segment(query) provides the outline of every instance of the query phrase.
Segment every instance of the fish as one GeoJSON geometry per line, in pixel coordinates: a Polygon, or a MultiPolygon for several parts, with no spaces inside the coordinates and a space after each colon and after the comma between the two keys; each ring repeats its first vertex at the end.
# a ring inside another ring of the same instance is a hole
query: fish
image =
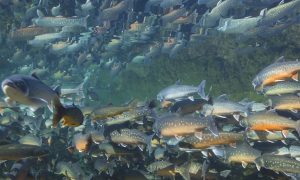
{"type": "Polygon", "coordinates": [[[194,99],[193,96],[189,96],[196,93],[198,93],[202,99],[208,100],[208,96],[206,96],[204,90],[206,81],[204,80],[203,80],[198,87],[191,86],[185,85],[181,85],[177,84],[169,86],[160,91],[157,95],[157,100],[161,101],[168,100],[178,100],[187,97],[192,100],[194,99]]]}
{"type": "Polygon", "coordinates": [[[91,134],[87,133],[89,134],[84,134],[78,133],[80,134],[75,134],[73,138],[73,142],[75,146],[76,149],[80,152],[88,152],[92,143],[92,141],[91,134]]]}
{"type": "Polygon", "coordinates": [[[227,95],[224,94],[213,100],[213,101],[212,105],[208,104],[205,104],[202,109],[201,113],[205,116],[211,115],[223,118],[226,116],[232,115],[236,120],[240,120],[240,116],[245,117],[247,117],[250,112],[250,111],[252,104],[251,102],[246,102],[246,103],[243,101],[238,102],[234,102],[229,100],[227,95]]]}
{"type": "Polygon", "coordinates": [[[119,13],[120,15],[123,11],[124,12],[132,7],[132,0],[124,0],[115,5],[115,6],[104,9],[103,10],[99,12],[99,18],[98,16],[99,22],[107,21],[110,21],[118,19],[119,13]]]}
{"type": "Polygon", "coordinates": [[[300,69],[300,62],[296,61],[285,61],[285,57],[281,56],[272,64],[271,64],[260,71],[254,78],[252,82],[254,89],[258,91],[262,90],[265,86],[274,84],[277,82],[283,81],[287,79],[291,78],[297,81],[298,79],[298,72],[300,69]]]}
{"type": "Polygon", "coordinates": [[[186,135],[195,134],[201,133],[201,131],[207,128],[216,136],[218,135],[218,130],[214,122],[214,119],[210,116],[209,116],[205,118],[201,118],[196,116],[189,115],[183,116],[179,116],[175,114],[168,114],[157,118],[154,125],[154,129],[156,133],[160,136],[167,137],[178,137],[186,135]]]}
{"type": "Polygon", "coordinates": [[[200,21],[200,25],[203,27],[208,28],[212,28],[218,25],[218,22],[221,17],[226,17],[228,14],[229,10],[233,8],[241,5],[241,1],[237,0],[227,0],[225,1],[219,1],[217,4],[210,12],[208,11],[203,15],[200,21]]]}
{"type": "Polygon", "coordinates": [[[280,1],[280,3],[276,6],[270,9],[264,9],[263,17],[260,21],[259,25],[262,26],[264,26],[276,23],[278,21],[284,17],[289,15],[293,13],[294,11],[300,7],[300,2],[299,0],[296,0],[285,3],[283,2],[285,1],[280,1]]]}
{"type": "Polygon", "coordinates": [[[262,18],[262,16],[259,16],[255,17],[247,17],[239,19],[228,18],[224,18],[226,19],[221,18],[219,24],[217,28],[218,31],[229,34],[247,34],[248,31],[252,29],[256,28],[256,27],[262,18]]]}
{"type": "Polygon", "coordinates": [[[34,39],[34,37],[39,35],[51,33],[55,33],[55,29],[50,27],[44,27],[28,26],[30,27],[21,28],[10,32],[9,37],[11,39],[14,41],[25,41],[34,39]]]}
{"type": "Polygon", "coordinates": [[[278,110],[290,110],[292,112],[297,112],[300,108],[300,99],[298,95],[288,94],[287,95],[277,96],[272,96],[270,99],[269,103],[272,108],[278,110]]]}
{"type": "Polygon", "coordinates": [[[240,123],[243,127],[247,127],[249,129],[259,131],[282,131],[283,136],[287,136],[289,132],[288,130],[293,129],[294,129],[299,133],[300,133],[299,129],[300,125],[300,121],[295,121],[285,117],[280,116],[276,113],[273,111],[264,111],[266,112],[261,112],[253,114],[248,117],[241,120],[240,123]]]}
{"type": "Polygon", "coordinates": [[[211,98],[207,101],[203,99],[194,99],[194,101],[187,99],[175,102],[170,108],[170,111],[173,113],[179,113],[180,115],[184,115],[193,113],[197,111],[201,112],[205,104],[212,104],[212,98],[211,98]]]}
{"type": "Polygon", "coordinates": [[[38,157],[43,157],[49,154],[49,149],[46,149],[48,148],[33,145],[21,144],[9,144],[5,145],[1,145],[0,148],[0,160],[19,160],[27,158],[38,157]]]}
{"type": "Polygon", "coordinates": [[[119,115],[123,113],[134,109],[136,106],[137,101],[133,100],[128,105],[124,106],[110,106],[99,108],[94,109],[91,113],[90,115],[93,120],[101,120],[119,115]]]}
{"type": "Polygon", "coordinates": [[[56,164],[55,173],[57,174],[61,174],[65,176],[70,179],[74,180],[79,179],[82,175],[78,171],[74,165],[75,164],[73,164],[69,162],[60,161],[56,164]]]}
{"type": "MultiPolygon", "coordinates": [[[[150,155],[152,152],[152,148],[151,141],[153,137],[154,134],[148,136],[142,132],[136,129],[131,129],[123,128],[125,129],[117,130],[116,130],[110,133],[110,137],[112,142],[119,144],[126,145],[147,145],[147,149],[150,155]]],[[[141,150],[144,150],[142,149],[144,148],[140,147],[141,150]]]]}
{"type": "Polygon", "coordinates": [[[268,86],[263,89],[263,94],[269,96],[277,95],[292,94],[296,94],[300,92],[300,83],[293,81],[282,81],[284,82],[279,82],[275,84],[272,86],[268,86]]]}
{"type": "Polygon", "coordinates": [[[260,157],[258,157],[255,161],[258,170],[260,170],[262,166],[263,167],[267,169],[270,169],[274,171],[286,173],[299,173],[300,171],[300,162],[291,158],[289,158],[284,156],[274,155],[264,154],[260,157]]]}
{"type": "Polygon", "coordinates": [[[60,39],[65,38],[68,36],[68,33],[62,32],[58,32],[56,33],[49,33],[35,36],[34,39],[28,41],[28,44],[33,46],[34,47],[43,47],[48,44],[60,39]]]}
{"type": "Polygon", "coordinates": [[[249,141],[272,141],[270,142],[277,141],[281,141],[285,142],[286,139],[298,140],[298,138],[294,135],[291,133],[287,133],[289,134],[285,137],[282,133],[281,131],[274,131],[270,132],[264,131],[260,131],[248,130],[247,132],[246,130],[246,135],[249,141]]]}
{"type": "MultiPolygon", "coordinates": [[[[256,159],[261,156],[261,152],[260,151],[253,148],[249,145],[247,143],[243,143],[241,144],[237,144],[237,146],[235,147],[224,147],[224,149],[221,148],[221,154],[225,161],[230,164],[230,163],[235,162],[241,163],[244,168],[246,168],[249,163],[253,163],[254,164],[256,159]]],[[[219,153],[214,153],[216,154],[218,154],[219,153]]],[[[213,151],[214,152],[214,148],[213,151]]]]}
{"type": "Polygon", "coordinates": [[[187,10],[185,10],[187,9],[183,7],[183,8],[176,9],[166,14],[161,17],[162,25],[164,26],[168,24],[169,23],[171,23],[177,19],[185,14],[187,10]]]}
{"type": "Polygon", "coordinates": [[[9,104],[15,101],[21,104],[28,105],[34,112],[39,108],[47,106],[54,111],[53,119],[52,123],[53,127],[57,127],[59,121],[63,118],[65,122],[64,125],[68,125],[69,124],[74,126],[78,126],[78,124],[82,123],[83,119],[83,115],[79,108],[74,105],[70,106],[66,106],[64,107],[61,103],[59,98],[59,94],[57,88],[53,90],[48,86],[41,81],[37,76],[33,74],[32,76],[16,74],[8,77],[3,81],[1,86],[4,93],[7,97],[6,100],[9,104]]]}
{"type": "Polygon", "coordinates": [[[19,143],[21,144],[25,144],[38,146],[42,146],[42,139],[38,137],[31,134],[28,134],[19,139],[19,143]]]}
{"type": "Polygon", "coordinates": [[[184,151],[201,150],[209,148],[215,146],[226,145],[230,145],[235,146],[236,143],[244,141],[244,136],[242,133],[226,132],[219,132],[219,136],[212,135],[214,134],[203,132],[200,137],[200,135],[196,137],[197,136],[190,136],[186,137],[180,141],[178,145],[180,150],[184,151]]]}
{"type": "Polygon", "coordinates": [[[82,17],[46,17],[39,9],[37,13],[38,14],[38,18],[36,18],[32,19],[32,21],[35,25],[43,27],[55,27],[72,26],[82,26],[86,28],[87,28],[87,18],[90,16],[82,17]]]}

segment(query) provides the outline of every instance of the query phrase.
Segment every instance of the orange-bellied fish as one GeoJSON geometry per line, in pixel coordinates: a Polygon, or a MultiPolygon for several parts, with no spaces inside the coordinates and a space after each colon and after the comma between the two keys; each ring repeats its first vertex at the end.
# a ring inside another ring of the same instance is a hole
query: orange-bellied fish
{"type": "Polygon", "coordinates": [[[282,81],[286,79],[291,78],[295,80],[298,80],[298,72],[300,69],[300,62],[296,61],[285,61],[284,57],[281,57],[272,64],[268,66],[259,72],[253,80],[252,83],[254,89],[258,90],[262,90],[266,85],[270,85],[280,81],[282,81]]]}
{"type": "Polygon", "coordinates": [[[300,97],[298,95],[290,94],[286,94],[288,95],[276,96],[272,96],[270,102],[270,104],[273,109],[280,110],[289,110],[293,112],[298,112],[296,111],[300,110],[300,97]]]}
{"type": "Polygon", "coordinates": [[[200,149],[198,150],[209,148],[214,146],[225,145],[233,145],[237,143],[238,142],[242,142],[244,139],[244,135],[243,133],[225,132],[219,132],[219,134],[220,135],[216,136],[210,133],[202,133],[202,135],[200,136],[190,136],[185,138],[178,144],[181,150],[185,151],[189,151],[195,149],[200,149]]]}
{"type": "Polygon", "coordinates": [[[242,126],[246,127],[251,130],[262,131],[282,131],[282,134],[286,137],[288,134],[290,129],[296,129],[297,132],[300,133],[300,121],[296,121],[280,116],[276,113],[272,111],[264,111],[266,112],[261,112],[253,114],[242,120],[240,122],[242,126]]]}

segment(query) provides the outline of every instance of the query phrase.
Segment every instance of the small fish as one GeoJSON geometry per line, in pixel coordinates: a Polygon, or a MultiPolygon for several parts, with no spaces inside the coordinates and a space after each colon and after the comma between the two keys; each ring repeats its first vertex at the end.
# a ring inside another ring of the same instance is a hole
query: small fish
{"type": "Polygon", "coordinates": [[[260,157],[258,157],[255,161],[256,165],[258,170],[262,169],[260,168],[262,167],[273,170],[274,171],[286,173],[300,173],[300,162],[291,158],[289,158],[284,156],[274,155],[264,154],[260,157]]]}
{"type": "Polygon", "coordinates": [[[291,133],[287,133],[289,134],[285,137],[282,133],[281,131],[274,131],[270,132],[266,131],[259,131],[249,130],[247,131],[246,132],[247,138],[251,141],[284,141],[286,139],[290,139],[297,140],[298,142],[298,138],[294,135],[291,133]]]}
{"type": "Polygon", "coordinates": [[[127,111],[133,110],[136,106],[137,101],[134,100],[131,102],[126,106],[110,106],[99,108],[96,109],[91,112],[91,118],[94,120],[101,120],[119,115],[127,111]]]}
{"type": "Polygon", "coordinates": [[[265,112],[261,112],[253,114],[246,118],[240,121],[241,125],[248,128],[252,130],[261,131],[282,131],[283,136],[287,136],[289,132],[288,130],[293,129],[295,129],[299,134],[300,132],[300,121],[296,121],[280,116],[276,113],[272,111],[267,111],[265,112]]]}
{"type": "Polygon", "coordinates": [[[268,96],[277,95],[292,94],[296,94],[300,92],[300,84],[299,82],[291,81],[282,81],[284,82],[279,82],[272,86],[268,86],[263,89],[263,93],[268,96]]]}
{"type": "Polygon", "coordinates": [[[260,151],[253,148],[247,144],[245,143],[241,143],[243,144],[238,144],[235,148],[233,147],[226,147],[220,151],[223,151],[223,158],[229,163],[235,162],[242,163],[242,165],[245,169],[247,165],[249,163],[254,163],[255,159],[256,159],[261,156],[261,152],[260,151]]]}
{"type": "Polygon", "coordinates": [[[6,145],[1,145],[0,148],[0,160],[18,160],[26,158],[35,157],[41,157],[45,156],[49,154],[49,150],[46,148],[38,146],[33,145],[19,144],[8,144],[6,145]]]}
{"type": "Polygon", "coordinates": [[[270,104],[273,109],[280,110],[289,110],[293,112],[298,112],[296,111],[300,110],[300,97],[298,95],[288,94],[287,95],[277,96],[273,96],[271,97],[270,104]]]}
{"type": "Polygon", "coordinates": [[[170,114],[157,118],[154,125],[154,128],[157,134],[161,136],[168,137],[180,136],[200,133],[203,130],[207,128],[217,136],[218,135],[218,131],[213,119],[211,116],[205,117],[207,118],[202,118],[195,116],[190,115],[184,116],[179,116],[175,114],[170,114]]]}
{"type": "MultiPolygon", "coordinates": [[[[136,129],[130,129],[124,128],[126,129],[116,130],[110,133],[110,137],[112,142],[119,144],[130,145],[147,145],[147,150],[148,148],[149,153],[152,153],[152,148],[151,141],[154,134],[148,136],[142,132],[136,129]]],[[[143,148],[141,147],[140,147],[141,149],[143,148]]]]}
{"type": "Polygon", "coordinates": [[[161,101],[168,100],[178,100],[187,97],[189,97],[189,99],[194,100],[193,96],[189,96],[196,93],[198,93],[201,97],[203,99],[208,100],[208,96],[206,96],[204,90],[206,81],[204,80],[203,80],[198,87],[191,86],[185,85],[180,85],[178,84],[172,85],[160,91],[157,96],[157,100],[161,101]]]}
{"type": "Polygon", "coordinates": [[[260,91],[266,86],[269,85],[274,84],[277,82],[285,80],[289,78],[291,78],[295,80],[298,80],[298,72],[300,69],[300,62],[296,61],[285,61],[284,57],[283,56],[279,58],[278,58],[274,63],[268,66],[259,72],[255,77],[252,82],[252,84],[255,90],[260,91]]]}
{"type": "Polygon", "coordinates": [[[190,136],[185,138],[178,144],[180,149],[184,151],[189,151],[194,149],[196,150],[200,150],[212,147],[212,146],[229,145],[233,145],[238,142],[242,142],[244,140],[244,136],[242,133],[224,132],[219,132],[219,135],[217,136],[212,135],[214,134],[208,133],[202,133],[202,135],[200,136],[190,136]]]}
{"type": "Polygon", "coordinates": [[[173,113],[179,113],[180,115],[184,115],[193,113],[197,111],[199,111],[200,112],[205,104],[212,104],[212,100],[211,98],[207,101],[203,99],[194,99],[194,101],[187,99],[175,102],[170,108],[170,111],[173,113]]]}
{"type": "Polygon", "coordinates": [[[43,13],[42,12],[38,10],[38,18],[36,18],[32,19],[32,21],[35,25],[43,27],[55,27],[72,26],[82,26],[87,28],[87,18],[90,16],[82,17],[45,17],[43,13]]]}
{"type": "Polygon", "coordinates": [[[240,116],[247,117],[251,108],[252,103],[245,103],[241,101],[242,102],[234,102],[229,100],[227,96],[228,95],[222,95],[220,96],[214,100],[212,105],[206,104],[203,107],[202,112],[205,116],[210,115],[216,116],[218,117],[225,118],[225,116],[231,115],[237,120],[239,120],[240,116]]]}
{"type": "Polygon", "coordinates": [[[88,150],[89,150],[92,143],[92,141],[91,134],[84,134],[78,133],[80,134],[75,134],[73,140],[73,142],[76,148],[79,152],[88,152],[88,150]]]}

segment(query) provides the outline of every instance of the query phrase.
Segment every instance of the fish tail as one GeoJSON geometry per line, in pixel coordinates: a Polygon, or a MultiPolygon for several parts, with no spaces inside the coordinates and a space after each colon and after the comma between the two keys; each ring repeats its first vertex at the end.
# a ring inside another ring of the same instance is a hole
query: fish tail
{"type": "Polygon", "coordinates": [[[155,134],[155,133],[152,134],[146,137],[147,151],[148,149],[149,156],[151,154],[153,150],[152,147],[152,145],[151,141],[152,143],[152,139],[155,134]]]}
{"type": "Polygon", "coordinates": [[[84,82],[83,81],[80,85],[79,84],[77,88],[76,86],[77,93],[76,94],[82,98],[85,98],[83,87],[84,86],[84,82]]]}
{"type": "Polygon", "coordinates": [[[300,120],[299,120],[297,121],[296,122],[296,130],[299,136],[300,134],[300,120]]]}
{"type": "Polygon", "coordinates": [[[208,125],[208,129],[216,136],[219,136],[219,132],[217,126],[216,126],[214,118],[210,115],[206,117],[205,117],[207,121],[208,125]]]}
{"type": "Polygon", "coordinates": [[[61,103],[58,97],[57,97],[53,99],[54,111],[52,123],[52,125],[55,129],[57,127],[59,122],[63,117],[65,114],[65,109],[63,105],[61,103]]]}
{"type": "Polygon", "coordinates": [[[87,29],[88,28],[87,24],[87,20],[89,17],[89,15],[88,15],[84,17],[83,18],[82,20],[84,21],[82,22],[84,27],[87,29]]]}
{"type": "Polygon", "coordinates": [[[184,163],[184,164],[180,166],[176,166],[175,168],[175,172],[179,173],[183,178],[185,180],[190,180],[190,176],[189,171],[190,167],[190,163],[184,163]]]}
{"type": "Polygon", "coordinates": [[[201,98],[205,100],[208,100],[209,99],[209,95],[211,90],[211,87],[209,92],[207,96],[205,93],[205,90],[206,80],[204,80],[202,81],[201,82],[198,87],[198,93],[201,98]]]}

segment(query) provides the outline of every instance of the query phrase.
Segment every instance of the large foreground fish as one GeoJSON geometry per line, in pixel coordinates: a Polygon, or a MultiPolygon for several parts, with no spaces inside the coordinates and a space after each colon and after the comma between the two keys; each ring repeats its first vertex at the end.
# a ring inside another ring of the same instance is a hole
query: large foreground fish
{"type": "Polygon", "coordinates": [[[53,90],[34,75],[30,76],[17,74],[7,77],[2,83],[2,89],[5,95],[7,96],[6,101],[9,103],[17,102],[29,106],[32,110],[36,110],[41,107],[48,106],[50,110],[54,110],[53,121],[53,127],[57,127],[59,122],[63,117],[64,121],[64,125],[79,126],[83,121],[83,116],[81,111],[76,106],[72,106],[64,107],[61,103],[59,97],[59,93],[57,90],[53,90]]]}

